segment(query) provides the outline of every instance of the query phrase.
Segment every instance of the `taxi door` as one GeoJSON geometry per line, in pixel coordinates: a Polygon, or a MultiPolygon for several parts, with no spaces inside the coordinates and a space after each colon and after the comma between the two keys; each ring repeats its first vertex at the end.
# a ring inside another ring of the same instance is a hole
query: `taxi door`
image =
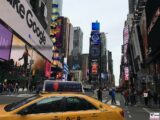
{"type": "Polygon", "coordinates": [[[10,116],[6,117],[6,119],[4,120],[62,120],[62,113],[55,113],[57,114],[50,113],[46,114],[42,113],[40,114],[35,114],[21,115],[12,115],[9,117],[10,116]]]}
{"type": "Polygon", "coordinates": [[[109,120],[107,118],[103,117],[103,115],[100,110],[87,110],[83,111],[77,111],[73,112],[75,111],[67,112],[63,113],[63,120],[109,120]]]}
{"type": "Polygon", "coordinates": [[[104,112],[100,110],[93,105],[89,103],[89,102],[82,98],[76,97],[67,97],[64,104],[65,110],[64,108],[63,117],[62,116],[63,120],[106,120],[102,118],[104,117],[103,116],[104,112]]]}

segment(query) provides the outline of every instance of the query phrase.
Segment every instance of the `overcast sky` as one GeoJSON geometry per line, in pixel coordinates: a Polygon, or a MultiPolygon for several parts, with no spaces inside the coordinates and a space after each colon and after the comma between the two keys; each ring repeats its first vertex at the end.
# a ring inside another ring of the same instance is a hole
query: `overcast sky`
{"type": "Polygon", "coordinates": [[[79,26],[82,30],[84,34],[83,37],[83,53],[88,53],[89,51],[89,39],[91,31],[91,23],[96,21],[97,19],[100,23],[100,31],[103,32],[108,33],[107,36],[107,49],[111,51],[112,52],[113,62],[113,68],[115,76],[116,81],[116,85],[118,85],[119,81],[120,66],[121,54],[121,46],[123,42],[123,33],[124,23],[127,18],[128,10],[128,0],[63,0],[63,8],[62,15],[69,18],[71,23],[74,27],[79,26]]]}

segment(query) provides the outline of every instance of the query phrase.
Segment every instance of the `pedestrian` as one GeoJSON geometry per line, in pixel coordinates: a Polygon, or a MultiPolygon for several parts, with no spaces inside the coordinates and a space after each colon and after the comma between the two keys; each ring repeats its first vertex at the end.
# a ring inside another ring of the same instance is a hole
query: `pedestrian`
{"type": "Polygon", "coordinates": [[[10,82],[7,87],[8,96],[9,95],[11,95],[11,92],[12,86],[10,82]]]}
{"type": "Polygon", "coordinates": [[[15,93],[18,94],[19,86],[17,82],[15,84],[15,93]]]}
{"type": "Polygon", "coordinates": [[[116,94],[115,93],[115,89],[112,89],[111,97],[112,99],[111,103],[114,104],[116,104],[116,99],[115,98],[116,94]]]}
{"type": "Polygon", "coordinates": [[[130,94],[130,99],[131,105],[134,105],[134,93],[133,89],[131,89],[130,94]]]}
{"type": "Polygon", "coordinates": [[[129,90],[128,89],[124,91],[125,104],[127,106],[128,106],[129,100],[129,90]]]}
{"type": "Polygon", "coordinates": [[[7,83],[4,82],[3,85],[3,90],[6,94],[7,92],[7,83]]]}
{"type": "Polygon", "coordinates": [[[153,96],[151,91],[150,90],[149,88],[147,92],[148,92],[148,104],[150,108],[152,105],[152,100],[153,96]]]}
{"type": "Polygon", "coordinates": [[[102,101],[102,89],[100,87],[97,92],[98,98],[98,100],[102,101]]]}
{"type": "Polygon", "coordinates": [[[158,106],[160,109],[160,92],[158,92],[157,99],[158,97],[158,102],[159,106],[158,106]]]}
{"type": "Polygon", "coordinates": [[[145,89],[143,93],[143,94],[145,105],[148,106],[148,93],[145,89]]]}
{"type": "Polygon", "coordinates": [[[109,93],[110,99],[112,94],[112,89],[109,89],[109,93]]]}
{"type": "Polygon", "coordinates": [[[3,91],[3,85],[4,84],[0,83],[0,93],[4,92],[3,91]]]}
{"type": "Polygon", "coordinates": [[[39,94],[42,90],[43,85],[40,83],[36,86],[36,94],[39,94]]]}
{"type": "Polygon", "coordinates": [[[158,99],[158,95],[156,91],[154,91],[153,96],[154,107],[155,106],[157,106],[158,99]]]}

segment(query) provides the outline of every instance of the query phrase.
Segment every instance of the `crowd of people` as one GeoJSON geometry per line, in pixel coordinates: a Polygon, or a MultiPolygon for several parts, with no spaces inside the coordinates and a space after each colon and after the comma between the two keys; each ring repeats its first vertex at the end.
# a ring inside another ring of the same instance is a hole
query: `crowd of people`
{"type": "Polygon", "coordinates": [[[13,83],[9,82],[2,82],[4,83],[0,83],[0,94],[5,94],[9,95],[14,94],[19,94],[20,92],[24,93],[22,92],[34,92],[38,94],[41,90],[42,92],[42,84],[38,83],[36,84],[38,85],[33,86],[35,85],[30,85],[29,89],[28,89],[25,87],[20,86],[18,82],[13,83]]]}
{"type": "Polygon", "coordinates": [[[125,99],[125,105],[136,105],[137,103],[138,102],[139,102],[145,105],[145,106],[152,107],[157,107],[157,105],[160,109],[160,93],[155,92],[157,91],[152,91],[149,89],[145,89],[141,91],[137,91],[136,89],[132,88],[128,89],[127,89],[122,92],[123,95],[125,99]]]}
{"type": "Polygon", "coordinates": [[[18,95],[19,85],[17,82],[13,84],[14,83],[10,83],[4,82],[5,83],[0,83],[0,93],[10,94],[8,95],[15,93],[17,93],[18,95]]]}

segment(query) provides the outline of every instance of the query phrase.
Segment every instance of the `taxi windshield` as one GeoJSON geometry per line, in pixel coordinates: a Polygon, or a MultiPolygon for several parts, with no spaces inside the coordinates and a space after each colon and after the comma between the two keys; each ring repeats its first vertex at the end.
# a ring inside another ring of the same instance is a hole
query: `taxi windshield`
{"type": "Polygon", "coordinates": [[[16,102],[6,105],[4,109],[6,109],[4,110],[8,112],[14,110],[30,102],[42,96],[38,95],[34,95],[36,96],[32,96],[24,99],[20,101],[16,102]]]}

